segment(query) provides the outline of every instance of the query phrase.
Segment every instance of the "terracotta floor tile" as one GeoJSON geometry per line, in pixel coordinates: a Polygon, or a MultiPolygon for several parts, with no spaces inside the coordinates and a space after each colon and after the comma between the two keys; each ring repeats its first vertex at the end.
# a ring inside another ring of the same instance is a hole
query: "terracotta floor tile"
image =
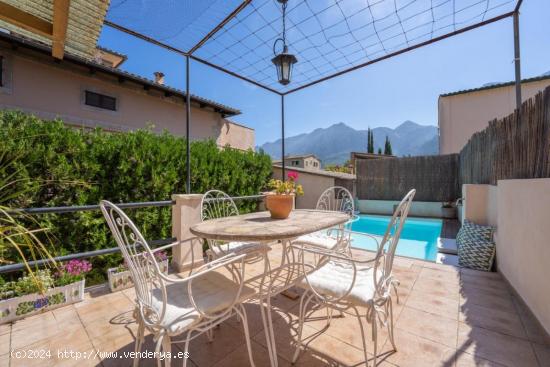
{"type": "Polygon", "coordinates": [[[460,268],[460,274],[463,275],[468,275],[475,276],[479,278],[493,279],[502,280],[502,276],[497,272],[490,272],[475,270],[467,268],[460,268]]]}
{"type": "Polygon", "coordinates": [[[461,350],[457,350],[455,354],[455,366],[458,367],[503,367],[503,365],[493,361],[487,360],[478,356],[474,356],[461,350]]]}
{"type": "MultiPolygon", "coordinates": [[[[135,351],[135,341],[128,341],[127,339],[119,338],[98,346],[96,348],[97,352],[102,356],[102,365],[105,367],[131,366],[133,362],[133,358],[128,353],[135,351]]],[[[139,367],[152,367],[157,365],[156,360],[152,354],[155,349],[155,344],[151,335],[150,335],[145,338],[144,344],[141,349],[141,356],[139,362],[139,367]]],[[[172,361],[173,365],[181,365],[181,361],[174,358],[172,361]]],[[[171,352],[176,353],[180,351],[173,345],[171,352]]],[[[192,362],[187,365],[193,366],[192,362]]]]}
{"type": "Polygon", "coordinates": [[[438,269],[428,268],[423,268],[419,274],[418,279],[433,279],[441,281],[458,285],[460,280],[460,274],[457,272],[453,272],[443,271],[438,269]]]}
{"type": "MultiPolygon", "coordinates": [[[[227,355],[224,359],[214,365],[214,367],[241,367],[250,366],[247,348],[245,344],[244,344],[227,355]]],[[[252,348],[254,361],[256,366],[270,366],[270,361],[267,349],[256,341],[252,341],[252,348]]],[[[289,367],[292,365],[288,361],[280,357],[278,359],[278,365],[281,367],[289,367]]]]}
{"type": "Polygon", "coordinates": [[[535,354],[539,363],[540,367],[550,367],[550,346],[547,346],[535,343],[532,343],[533,348],[535,352],[535,354]]]}
{"type": "MultiPolygon", "coordinates": [[[[365,354],[362,348],[356,348],[329,335],[324,333],[319,333],[309,338],[306,342],[306,348],[311,354],[322,360],[334,361],[334,362],[348,366],[361,365],[365,363],[365,354]]],[[[372,344],[367,343],[367,353],[368,351],[371,357],[373,352],[372,344]]],[[[368,362],[372,364],[372,359],[368,362]]],[[[383,348],[379,347],[379,351],[383,348]]]]}
{"type": "Polygon", "coordinates": [[[413,292],[417,290],[429,295],[444,297],[449,298],[455,300],[459,300],[459,286],[455,284],[433,279],[418,279],[415,283],[413,287],[413,292]]]}
{"type": "Polygon", "coordinates": [[[459,314],[459,320],[471,326],[479,327],[506,334],[508,335],[528,339],[519,316],[515,313],[510,313],[493,308],[489,308],[472,304],[466,304],[461,307],[459,314]]]}
{"type": "Polygon", "coordinates": [[[466,307],[471,304],[500,310],[512,313],[516,313],[516,309],[514,305],[512,297],[510,295],[496,294],[489,294],[481,290],[473,288],[466,289],[462,289],[460,296],[460,305],[466,307]]]}
{"type": "Polygon", "coordinates": [[[475,327],[471,327],[463,323],[459,323],[458,343],[457,348],[466,352],[477,358],[478,357],[499,363],[508,366],[534,367],[538,365],[532,348],[530,343],[522,339],[506,335],[481,328],[475,327]]]}
{"type": "Polygon", "coordinates": [[[407,300],[405,305],[408,307],[414,308],[418,310],[425,311],[437,315],[450,318],[456,320],[458,319],[459,304],[458,299],[454,299],[438,295],[428,294],[422,291],[412,291],[407,300]]]}
{"type": "Polygon", "coordinates": [[[12,328],[12,324],[10,323],[6,324],[4,324],[0,325],[0,335],[9,334],[11,333],[12,328]]]}
{"type": "Polygon", "coordinates": [[[388,340],[382,351],[383,359],[395,365],[403,367],[414,366],[445,366],[452,367],[454,364],[454,355],[455,349],[422,338],[400,329],[396,329],[395,338],[398,351],[392,353],[392,348],[388,340]]]}
{"type": "Polygon", "coordinates": [[[212,366],[222,360],[229,354],[245,343],[244,334],[243,332],[232,327],[225,327],[223,326],[214,330],[214,342],[208,342],[206,335],[201,335],[194,339],[190,342],[189,351],[191,360],[199,366],[203,367],[212,366]]]}
{"type": "Polygon", "coordinates": [[[5,333],[0,335],[0,355],[8,354],[11,349],[11,337],[9,333],[5,333]]]}
{"type": "MultiPolygon", "coordinates": [[[[397,352],[391,353],[385,329],[379,329],[379,366],[455,366],[459,367],[480,366],[548,366],[550,343],[526,308],[512,297],[508,287],[499,274],[481,272],[403,258],[396,258],[394,276],[402,282],[399,291],[402,302],[395,306],[397,352]],[[518,338],[504,333],[520,336],[529,340],[518,338]]],[[[16,348],[31,346],[35,348],[68,348],[104,352],[133,351],[137,326],[133,318],[134,289],[111,293],[106,286],[87,289],[84,302],[28,318],[9,325],[0,325],[0,365],[8,365],[10,343],[16,348]]],[[[319,318],[306,321],[304,336],[307,346],[296,366],[316,367],[331,366],[361,366],[364,362],[359,326],[355,317],[346,313],[342,319],[336,312],[329,328],[322,330],[326,322],[324,309],[312,314],[319,318]]],[[[191,358],[188,362],[189,367],[222,366],[248,366],[242,325],[231,318],[215,330],[215,341],[209,345],[204,335],[191,342],[191,358]]],[[[295,350],[299,301],[279,295],[272,300],[277,346],[282,367],[287,367],[295,350]]],[[[251,301],[246,305],[257,367],[264,367],[268,360],[263,327],[257,302],[251,301]]],[[[76,364],[71,360],[52,360],[12,360],[12,366],[76,366],[100,365],[100,360],[83,360],[76,364]]],[[[102,366],[130,366],[133,361],[116,359],[102,360],[102,366]]],[[[367,353],[374,351],[370,335],[370,325],[366,325],[367,353]]],[[[139,366],[156,366],[155,359],[142,359],[139,366]]],[[[146,349],[154,351],[154,344],[150,334],[146,339],[146,349]]],[[[357,256],[372,256],[371,252],[353,250],[357,256]]],[[[280,252],[274,251],[270,256],[275,263],[280,259],[280,252]]],[[[175,344],[173,351],[182,351],[183,344],[175,344]]],[[[181,365],[181,361],[176,361],[173,365],[181,365]]]]}
{"type": "MultiPolygon", "coordinates": [[[[263,330],[263,324],[260,309],[260,305],[256,302],[248,302],[244,304],[247,315],[249,330],[250,334],[254,335],[263,330]]],[[[231,318],[222,324],[222,328],[226,324],[231,326],[239,330],[242,330],[242,324],[239,319],[236,315],[231,318]]],[[[278,321],[280,317],[278,312],[272,312],[273,322],[278,321]]]]}
{"type": "Polygon", "coordinates": [[[33,329],[42,327],[51,324],[55,324],[55,319],[52,312],[45,312],[32,316],[22,319],[16,321],[12,323],[12,333],[25,329],[33,329]]]}
{"type": "Polygon", "coordinates": [[[518,298],[513,298],[513,302],[516,309],[518,313],[527,335],[528,339],[533,342],[545,345],[550,347],[550,336],[533,315],[532,313],[522,301],[517,299],[518,298]]]}
{"type": "MultiPolygon", "coordinates": [[[[359,320],[354,313],[343,313],[342,316],[337,311],[333,311],[333,316],[329,328],[326,327],[327,323],[326,309],[318,310],[308,315],[304,324],[333,337],[343,342],[351,345],[359,349],[363,350],[363,343],[361,333],[360,321],[363,326],[367,345],[367,350],[372,350],[373,346],[372,333],[372,325],[366,321],[366,311],[360,311],[361,318],[359,320]]],[[[387,328],[378,323],[377,336],[378,344],[379,348],[383,346],[388,336],[387,328]]],[[[293,325],[294,329],[298,327],[297,320],[293,325]]],[[[398,315],[394,317],[397,319],[398,315]]]]}
{"type": "Polygon", "coordinates": [[[6,367],[10,366],[10,355],[8,354],[2,354],[4,355],[0,355],[0,366],[6,366],[6,367]]]}
{"type": "Polygon", "coordinates": [[[58,334],[60,330],[54,317],[52,312],[48,312],[43,314],[17,321],[13,325],[11,336],[11,347],[15,349],[41,341],[58,334]]]}
{"type": "Polygon", "coordinates": [[[405,307],[398,319],[396,327],[403,330],[434,342],[439,343],[452,348],[456,348],[457,340],[458,321],[432,314],[409,307],[405,307]]]}
{"type": "Polygon", "coordinates": [[[448,265],[438,264],[434,262],[424,261],[420,261],[423,265],[424,268],[430,268],[442,271],[454,273],[459,273],[461,272],[461,268],[457,267],[458,266],[448,265]]]}
{"type": "Polygon", "coordinates": [[[93,324],[86,325],[86,330],[92,342],[95,347],[111,342],[114,340],[122,339],[126,340],[133,341],[137,333],[137,324],[134,322],[126,324],[115,324],[107,319],[96,319],[93,324]]]}
{"type": "Polygon", "coordinates": [[[61,332],[54,336],[25,346],[21,348],[16,348],[15,353],[20,352],[27,353],[27,358],[17,358],[17,353],[11,360],[11,366],[41,366],[74,365],[72,366],[81,365],[88,366],[93,364],[89,360],[83,357],[77,359],[69,353],[79,353],[83,356],[93,351],[93,347],[89,341],[88,337],[83,328],[69,332],[61,332]],[[29,351],[35,351],[34,358],[30,358],[29,351]],[[41,354],[41,351],[48,351],[51,355],[41,354]]]}
{"type": "MultiPolygon", "coordinates": [[[[290,361],[295,351],[297,343],[296,344],[297,336],[297,328],[289,322],[285,322],[281,319],[274,327],[275,338],[278,355],[290,361]]],[[[311,336],[319,333],[317,330],[305,324],[303,331],[303,338],[306,342],[311,336]]],[[[262,331],[253,337],[254,340],[262,345],[262,346],[267,347],[267,345],[264,331],[262,331]]]]}
{"type": "Polygon", "coordinates": [[[500,278],[486,278],[468,274],[461,274],[461,285],[478,289],[486,291],[492,294],[501,294],[503,295],[510,294],[510,290],[507,284],[500,278]]]}

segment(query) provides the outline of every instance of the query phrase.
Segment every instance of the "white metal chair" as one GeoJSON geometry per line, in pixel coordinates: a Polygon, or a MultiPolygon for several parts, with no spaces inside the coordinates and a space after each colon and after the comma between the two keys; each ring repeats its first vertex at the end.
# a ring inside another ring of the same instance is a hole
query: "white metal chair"
{"type": "MultiPolygon", "coordinates": [[[[354,260],[350,254],[309,246],[305,244],[293,244],[294,248],[298,250],[301,259],[302,269],[305,275],[301,285],[307,289],[301,297],[298,336],[298,345],[293,358],[293,364],[297,360],[302,344],[302,337],[303,325],[308,305],[312,302],[317,305],[340,311],[353,309],[359,321],[365,357],[365,365],[369,366],[368,361],[364,327],[361,321],[361,317],[365,317],[366,321],[372,324],[372,336],[374,344],[374,366],[376,366],[377,352],[377,326],[379,322],[388,327],[389,338],[395,351],[396,349],[393,332],[393,311],[391,291],[394,286],[394,279],[392,273],[393,262],[397,245],[415,193],[414,188],[405,196],[396,209],[393,215],[374,259],[366,260],[354,260]],[[304,259],[307,253],[321,256],[321,262],[317,266],[307,265],[304,259]],[[361,315],[357,306],[366,307],[366,315],[361,315]]],[[[327,328],[330,324],[332,313],[328,312],[327,328]]]]}
{"type": "MultiPolygon", "coordinates": [[[[201,220],[215,219],[239,215],[238,209],[232,198],[224,192],[217,190],[211,190],[206,192],[203,196],[201,204],[201,220]]],[[[207,252],[209,261],[231,253],[245,253],[249,255],[247,260],[253,257],[264,257],[267,252],[270,248],[265,244],[250,242],[252,243],[242,242],[227,242],[212,240],[207,240],[209,248],[207,252]]]]}
{"type": "MultiPolygon", "coordinates": [[[[161,367],[160,352],[170,352],[172,343],[184,342],[184,352],[188,352],[189,342],[205,331],[212,341],[212,329],[221,322],[237,314],[242,321],[251,365],[254,366],[251,348],[246,312],[242,302],[254,295],[254,290],[244,285],[245,273],[245,255],[229,254],[219,258],[195,270],[189,276],[181,278],[166,275],[161,272],[154,256],[155,251],[163,250],[179,243],[163,246],[152,251],[135,225],[119,207],[107,201],[101,201],[100,207],[125,260],[133,278],[136,294],[136,307],[135,314],[138,324],[138,330],[136,338],[134,366],[138,366],[140,353],[144,338],[145,328],[153,334],[156,348],[157,365],[161,367]],[[241,270],[233,273],[231,279],[224,274],[223,268],[236,266],[241,270]]],[[[165,359],[165,365],[170,366],[170,359],[165,359]]],[[[187,359],[183,360],[183,367],[187,365],[187,359]]]]}
{"type": "MultiPolygon", "coordinates": [[[[332,250],[339,249],[346,252],[350,252],[350,234],[346,232],[330,230],[325,231],[321,231],[301,236],[293,241],[294,244],[303,244],[320,248],[332,250]]],[[[355,208],[353,196],[346,188],[339,186],[335,186],[327,189],[321,194],[316,205],[317,210],[335,211],[345,213],[352,218],[355,208]]]]}

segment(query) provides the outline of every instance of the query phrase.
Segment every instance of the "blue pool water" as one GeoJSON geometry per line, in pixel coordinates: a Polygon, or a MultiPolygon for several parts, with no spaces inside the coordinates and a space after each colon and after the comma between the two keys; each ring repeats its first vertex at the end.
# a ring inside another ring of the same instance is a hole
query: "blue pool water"
{"type": "MultiPolygon", "coordinates": [[[[413,218],[409,217],[406,221],[397,247],[396,254],[426,260],[435,261],[437,253],[437,239],[440,237],[443,221],[436,219],[413,218]]],[[[369,215],[362,215],[347,225],[349,229],[355,232],[367,233],[375,236],[380,241],[386,230],[391,217],[387,216],[369,215]]],[[[351,246],[376,251],[376,244],[373,240],[360,235],[352,235],[353,242],[351,246]]]]}

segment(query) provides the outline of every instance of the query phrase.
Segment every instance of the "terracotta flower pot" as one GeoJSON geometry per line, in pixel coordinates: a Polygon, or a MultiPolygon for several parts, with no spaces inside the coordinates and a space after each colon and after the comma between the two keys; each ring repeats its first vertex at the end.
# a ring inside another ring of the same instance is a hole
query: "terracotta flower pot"
{"type": "Polygon", "coordinates": [[[269,210],[271,214],[271,218],[278,219],[286,219],[289,215],[293,208],[294,196],[293,194],[288,195],[270,194],[265,196],[265,207],[269,210]]]}

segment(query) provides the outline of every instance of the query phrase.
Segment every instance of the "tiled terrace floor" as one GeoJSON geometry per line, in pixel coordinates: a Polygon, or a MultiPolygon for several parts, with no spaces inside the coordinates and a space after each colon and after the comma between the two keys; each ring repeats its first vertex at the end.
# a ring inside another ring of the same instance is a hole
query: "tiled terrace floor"
{"type": "MultiPolygon", "coordinates": [[[[397,352],[391,352],[386,332],[379,333],[380,351],[379,366],[550,366],[550,342],[520,303],[511,294],[507,286],[498,274],[478,272],[398,257],[395,262],[395,272],[401,283],[399,290],[401,301],[395,308],[397,352]]],[[[129,366],[132,361],[122,358],[95,359],[95,352],[133,351],[136,326],[132,317],[133,289],[115,293],[106,293],[102,288],[88,291],[85,301],[7,325],[0,325],[0,366],[27,366],[78,365],[129,366]],[[10,358],[10,351],[48,350],[52,352],[52,359],[10,358]],[[57,350],[77,351],[94,355],[91,359],[58,358],[57,350]]],[[[356,319],[350,315],[334,318],[329,329],[322,333],[318,332],[325,326],[324,311],[306,321],[304,335],[308,337],[308,350],[302,354],[296,366],[353,366],[364,365],[359,328],[356,319]]],[[[215,331],[215,340],[211,344],[202,336],[191,342],[189,366],[248,366],[242,325],[231,319],[215,331]]],[[[297,327],[298,301],[279,295],[272,301],[276,307],[275,330],[281,367],[287,366],[294,350],[294,341],[297,327]]],[[[258,305],[250,302],[247,306],[256,366],[268,366],[267,350],[258,305]]],[[[141,360],[141,366],[155,365],[154,360],[141,360]]],[[[153,350],[151,336],[148,336],[145,348],[153,350]]],[[[369,351],[372,352],[372,342],[368,342],[369,351]]],[[[181,361],[173,361],[173,365],[181,365],[181,361]]]]}

